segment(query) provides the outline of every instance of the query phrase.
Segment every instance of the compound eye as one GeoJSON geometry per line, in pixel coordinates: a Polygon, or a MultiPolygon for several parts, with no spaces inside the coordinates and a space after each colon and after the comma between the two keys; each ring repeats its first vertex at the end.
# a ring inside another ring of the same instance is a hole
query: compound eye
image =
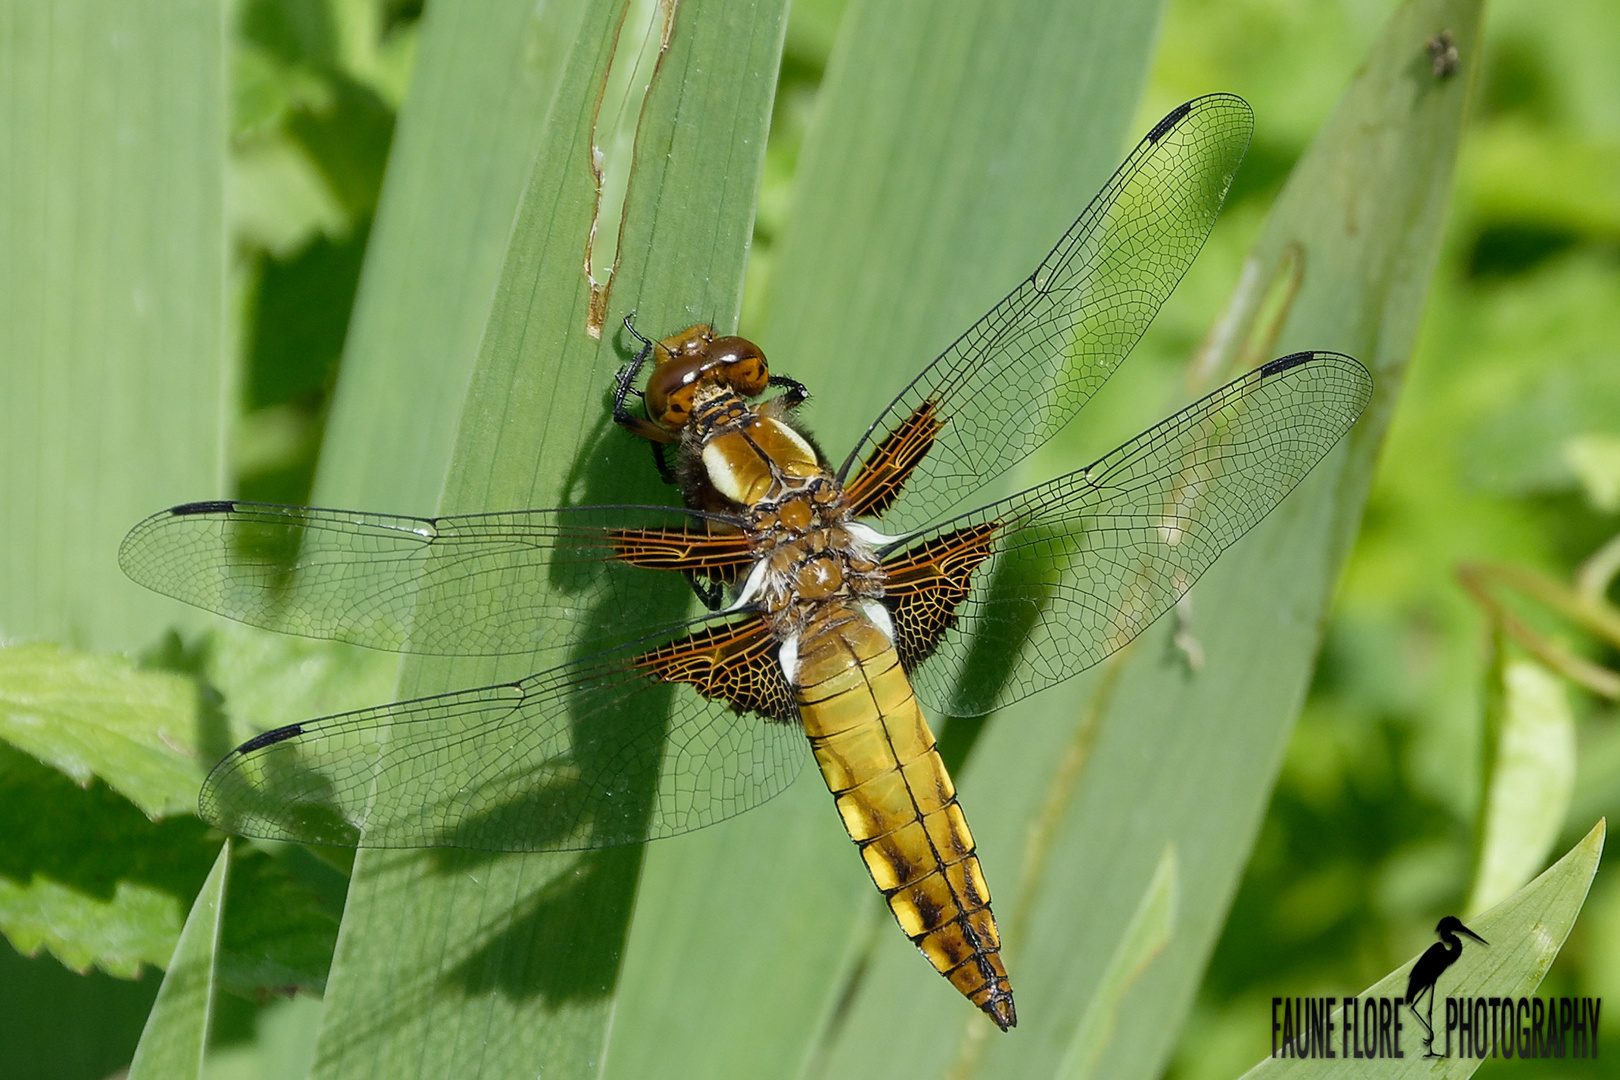
{"type": "Polygon", "coordinates": [[[645,391],[645,403],[648,415],[653,421],[670,430],[677,430],[689,420],[696,386],[713,360],[702,356],[678,356],[659,365],[649,377],[645,391]]]}
{"type": "Polygon", "coordinates": [[[738,336],[725,336],[713,340],[708,346],[708,353],[717,365],[722,377],[731,388],[744,395],[753,396],[763,393],[767,387],[769,379],[768,367],[762,350],[752,342],[738,336]]]}

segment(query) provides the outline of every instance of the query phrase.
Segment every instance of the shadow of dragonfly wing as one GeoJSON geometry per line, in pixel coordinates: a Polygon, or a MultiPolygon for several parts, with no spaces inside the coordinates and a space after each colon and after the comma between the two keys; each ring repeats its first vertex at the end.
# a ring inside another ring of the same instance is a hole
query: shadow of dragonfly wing
{"type": "Polygon", "coordinates": [[[577,850],[637,842],[691,831],[754,807],[784,789],[803,767],[806,743],[777,660],[775,640],[756,616],[730,622],[709,619],[515,681],[318,718],[266,732],[233,751],[210,772],[199,798],[200,816],[222,830],[247,836],[332,845],[378,847],[450,847],[497,851],[577,850]]]}
{"type": "Polygon", "coordinates": [[[1010,703],[1093,666],[1134,638],[1178,600],[1225,549],[1266,516],[1346,434],[1371,398],[1371,377],[1361,363],[1341,354],[1318,352],[1286,356],[1245,374],[1082,469],[980,509],[894,545],[884,564],[891,576],[888,600],[902,640],[900,652],[921,702],[945,714],[973,717],[1010,703]]]}
{"type": "Polygon", "coordinates": [[[858,515],[881,517],[888,533],[903,533],[926,525],[1036,450],[1083,407],[1125,358],[1197,255],[1213,225],[1253,132],[1252,111],[1240,97],[1219,93],[1190,101],[1170,113],[1144,138],[1036,270],[917,376],[873,423],[838,472],[847,479],[858,460],[865,462],[848,485],[858,515]],[[911,459],[894,444],[909,437],[911,459]]]}
{"type": "Polygon", "coordinates": [[[489,656],[534,654],[553,663],[578,646],[601,648],[636,638],[670,623],[669,599],[643,567],[666,563],[677,569],[701,565],[734,572],[751,558],[741,533],[709,534],[708,525],[728,520],[665,507],[599,507],[532,510],[427,518],[306,507],[224,501],[188,504],[157,513],[134,526],[119,548],[120,565],[133,580],[154,590],[242,622],[295,635],[343,641],[372,648],[432,655],[489,656]]]}

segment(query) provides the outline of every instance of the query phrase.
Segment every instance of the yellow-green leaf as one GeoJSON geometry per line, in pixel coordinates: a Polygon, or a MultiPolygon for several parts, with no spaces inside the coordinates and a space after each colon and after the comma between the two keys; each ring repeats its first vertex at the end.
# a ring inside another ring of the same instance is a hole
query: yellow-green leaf
{"type": "Polygon", "coordinates": [[[1514,892],[1543,865],[1562,828],[1574,789],[1576,766],[1575,724],[1562,679],[1529,659],[1505,663],[1501,710],[1482,809],[1480,851],[1465,918],[1492,906],[1514,892]]]}
{"type": "Polygon", "coordinates": [[[129,1070],[129,1080],[193,1080],[201,1075],[211,1012],[216,954],[219,942],[231,848],[229,842],[222,847],[206,882],[192,905],[129,1070]]]}

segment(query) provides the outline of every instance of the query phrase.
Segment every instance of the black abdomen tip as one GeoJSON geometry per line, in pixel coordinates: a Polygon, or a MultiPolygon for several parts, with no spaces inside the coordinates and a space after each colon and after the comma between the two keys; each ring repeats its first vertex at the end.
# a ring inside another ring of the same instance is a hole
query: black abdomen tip
{"type": "Polygon", "coordinates": [[[1010,988],[997,987],[981,1007],[1003,1032],[1016,1026],[1017,1020],[1015,1006],[1010,988]]]}

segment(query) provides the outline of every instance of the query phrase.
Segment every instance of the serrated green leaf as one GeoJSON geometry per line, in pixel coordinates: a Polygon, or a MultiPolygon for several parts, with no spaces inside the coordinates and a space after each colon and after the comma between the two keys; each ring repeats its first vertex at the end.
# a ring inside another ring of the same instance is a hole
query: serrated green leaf
{"type": "Polygon", "coordinates": [[[295,638],[224,621],[207,637],[201,675],[220,693],[231,731],[207,747],[206,761],[210,765],[240,741],[295,717],[309,717],[360,708],[385,699],[391,691],[398,667],[397,656],[338,643],[295,638]]]}
{"type": "Polygon", "coordinates": [[[209,875],[191,908],[129,1070],[129,1080],[193,1080],[201,1074],[211,1011],[216,953],[219,941],[231,847],[228,842],[220,850],[209,875]]]}
{"type": "Polygon", "coordinates": [[[112,556],[127,526],[156,507],[215,492],[219,488],[224,387],[224,5],[215,0],[182,0],[160,10],[108,0],[55,5],[9,0],[0,4],[0,68],[7,72],[0,173],[0,399],[7,407],[0,443],[0,639],[53,639],[84,648],[128,648],[147,640],[160,617],[179,609],[124,580],[112,556]]]}
{"type": "Polygon", "coordinates": [[[199,727],[197,687],[191,680],[173,674],[142,670],[123,657],[68,652],[43,644],[0,649],[0,737],[85,785],[98,777],[154,819],[193,811],[203,769],[195,743],[199,727]]]}
{"type": "MultiPolygon", "coordinates": [[[[1606,822],[1600,821],[1569,853],[1508,899],[1467,923],[1469,928],[1490,944],[1480,946],[1467,940],[1459,959],[1445,970],[1435,992],[1440,997],[1520,998],[1532,994],[1542,981],[1564,943],[1582,907],[1598,867],[1606,834],[1606,822]]],[[[1279,1077],[1376,1077],[1380,1078],[1437,1077],[1458,1080],[1471,1076],[1485,1060],[1458,1055],[1437,1060],[1424,1057],[1417,1036],[1402,1040],[1405,1057],[1364,1060],[1271,1058],[1245,1074],[1245,1080],[1272,1080],[1279,1077]]],[[[1404,998],[1408,976],[1419,957],[1414,958],[1357,996],[1362,997],[1404,998]]],[[[1437,1019],[1436,1054],[1444,1050],[1444,1030],[1437,1019]]],[[[1332,1014],[1342,1032],[1341,1008],[1332,1014]]],[[[1407,1023],[1405,1032],[1422,1031],[1416,1024],[1407,1023]]]]}
{"type": "Polygon", "coordinates": [[[95,966],[113,975],[134,979],[144,964],[163,967],[174,948],[188,902],[205,877],[213,852],[204,824],[189,816],[156,823],[98,781],[82,789],[58,772],[8,748],[0,747],[0,928],[19,951],[29,955],[45,948],[75,971],[95,966]]]}

